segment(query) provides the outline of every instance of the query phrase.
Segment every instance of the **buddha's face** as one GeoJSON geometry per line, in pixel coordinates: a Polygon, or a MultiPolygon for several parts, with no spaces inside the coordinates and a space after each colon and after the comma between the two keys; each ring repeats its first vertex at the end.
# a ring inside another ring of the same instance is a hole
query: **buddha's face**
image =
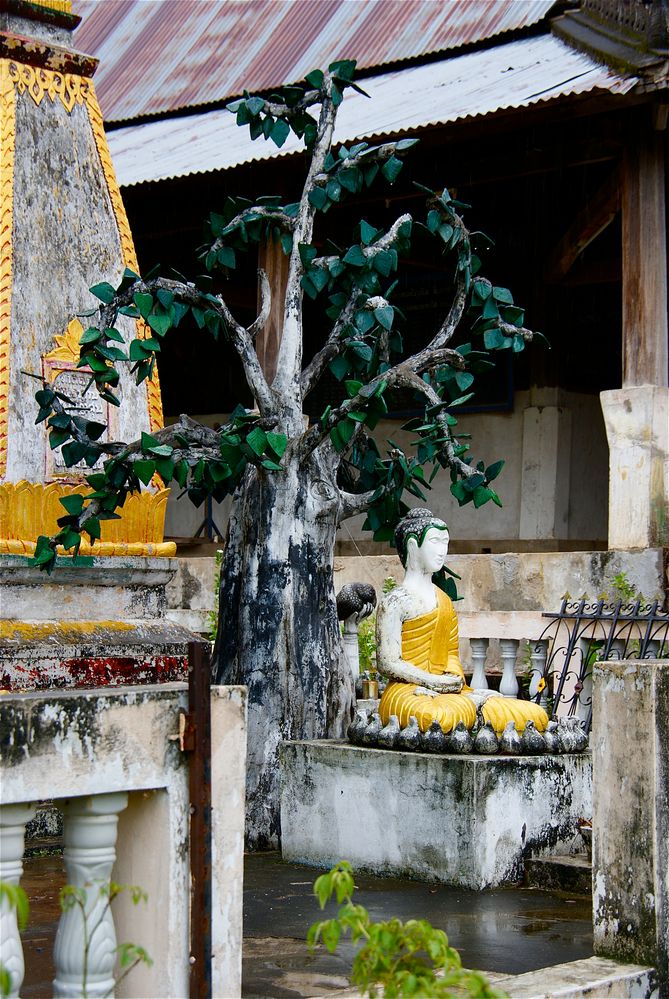
{"type": "Polygon", "coordinates": [[[407,552],[407,568],[411,567],[430,575],[440,570],[444,565],[448,551],[449,539],[449,534],[447,530],[434,527],[428,530],[420,547],[415,539],[410,539],[407,552]]]}

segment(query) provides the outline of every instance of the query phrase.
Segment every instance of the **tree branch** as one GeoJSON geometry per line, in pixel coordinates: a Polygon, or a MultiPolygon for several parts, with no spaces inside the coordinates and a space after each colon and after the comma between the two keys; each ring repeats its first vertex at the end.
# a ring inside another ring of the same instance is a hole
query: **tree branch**
{"type": "MultiPolygon", "coordinates": [[[[348,301],[336,321],[324,346],[313,358],[302,374],[301,385],[303,398],[314,388],[330,361],[339,354],[345,342],[341,340],[341,333],[357,308],[366,306],[358,306],[357,302],[361,293],[358,285],[354,282],[348,301]]],[[[399,231],[402,226],[413,221],[411,215],[407,213],[398,218],[383,236],[379,240],[362,250],[367,260],[392,247],[399,238],[399,231]]],[[[311,266],[324,266],[337,257],[320,257],[313,260],[311,266]]],[[[366,298],[367,305],[375,300],[366,298]]]]}
{"type": "Polygon", "coordinates": [[[326,72],[321,90],[321,110],[311,163],[303,189],[293,237],[286,289],[282,337],[277,364],[277,373],[272,387],[285,398],[294,398],[296,405],[295,418],[299,418],[302,402],[300,394],[302,355],[302,289],[300,283],[304,270],[299,251],[300,243],[311,243],[316,208],[309,202],[309,194],[314,185],[314,178],[323,171],[324,163],[331,146],[337,110],[332,100],[332,76],[326,72]]]}
{"type": "Polygon", "coordinates": [[[377,375],[354,396],[346,400],[330,412],[323,425],[320,421],[309,428],[303,437],[302,446],[304,454],[310,454],[329,434],[330,430],[345,418],[349,412],[364,408],[368,399],[373,396],[375,389],[384,382],[387,388],[409,388],[429,397],[432,404],[443,402],[430,386],[419,377],[423,373],[446,364],[463,371],[465,367],[465,358],[455,350],[443,348],[431,352],[424,351],[399,363],[381,374],[377,375]]]}
{"type": "Polygon", "coordinates": [[[211,245],[210,250],[214,252],[227,245],[226,237],[233,233],[236,227],[241,223],[262,219],[267,220],[278,226],[285,232],[291,233],[295,226],[295,219],[286,214],[281,208],[270,208],[262,206],[253,206],[245,209],[228,222],[224,229],[211,245]]]}
{"type": "Polygon", "coordinates": [[[135,294],[139,292],[151,294],[161,289],[171,292],[177,300],[191,307],[212,309],[223,319],[228,331],[230,341],[240,357],[248,385],[255,399],[262,416],[266,418],[275,412],[274,401],[253,346],[254,337],[267,321],[270,305],[270,289],[266,275],[260,273],[262,298],[260,315],[248,329],[237,322],[221,295],[210,295],[201,291],[195,284],[161,277],[145,281],[141,280],[134,283],[122,293],[115,296],[113,302],[99,309],[103,327],[113,327],[119,308],[133,303],[135,294]]]}

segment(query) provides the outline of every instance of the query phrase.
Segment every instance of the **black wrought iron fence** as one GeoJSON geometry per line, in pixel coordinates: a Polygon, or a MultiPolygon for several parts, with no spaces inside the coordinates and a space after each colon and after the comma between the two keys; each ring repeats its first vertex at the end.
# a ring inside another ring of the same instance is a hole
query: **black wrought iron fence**
{"type": "Polygon", "coordinates": [[[559,612],[542,614],[551,620],[539,639],[531,644],[533,671],[530,694],[533,700],[543,705],[552,717],[577,716],[590,730],[592,715],[592,672],[595,661],[618,659],[652,659],[669,658],[669,614],[661,610],[659,601],[644,603],[639,600],[630,603],[580,600],[574,601],[564,599],[559,612]]]}

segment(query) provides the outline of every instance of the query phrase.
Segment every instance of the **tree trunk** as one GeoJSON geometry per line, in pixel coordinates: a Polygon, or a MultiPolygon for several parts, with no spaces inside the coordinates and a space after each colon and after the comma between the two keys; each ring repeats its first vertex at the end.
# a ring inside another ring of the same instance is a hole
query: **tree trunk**
{"type": "Polygon", "coordinates": [[[233,503],[221,573],[219,625],[213,663],[217,683],[244,684],[248,687],[247,818],[246,838],[249,849],[276,847],[280,840],[278,746],[283,739],[341,738],[352,715],[354,696],[352,675],[343,662],[333,583],[333,561],[339,497],[333,478],[323,459],[313,455],[305,462],[285,454],[283,473],[249,469],[233,503]]]}

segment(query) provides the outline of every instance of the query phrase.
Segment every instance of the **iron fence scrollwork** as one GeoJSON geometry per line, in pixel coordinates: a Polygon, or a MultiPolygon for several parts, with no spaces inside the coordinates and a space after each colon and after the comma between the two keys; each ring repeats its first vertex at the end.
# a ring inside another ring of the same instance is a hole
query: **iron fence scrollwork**
{"type": "Polygon", "coordinates": [[[543,705],[552,717],[577,716],[590,729],[592,717],[592,675],[594,663],[602,660],[652,659],[669,658],[669,613],[661,610],[659,601],[645,603],[639,600],[629,603],[564,599],[558,613],[547,612],[542,615],[550,619],[540,638],[529,644],[533,666],[533,681],[530,687],[530,698],[543,705]]]}

